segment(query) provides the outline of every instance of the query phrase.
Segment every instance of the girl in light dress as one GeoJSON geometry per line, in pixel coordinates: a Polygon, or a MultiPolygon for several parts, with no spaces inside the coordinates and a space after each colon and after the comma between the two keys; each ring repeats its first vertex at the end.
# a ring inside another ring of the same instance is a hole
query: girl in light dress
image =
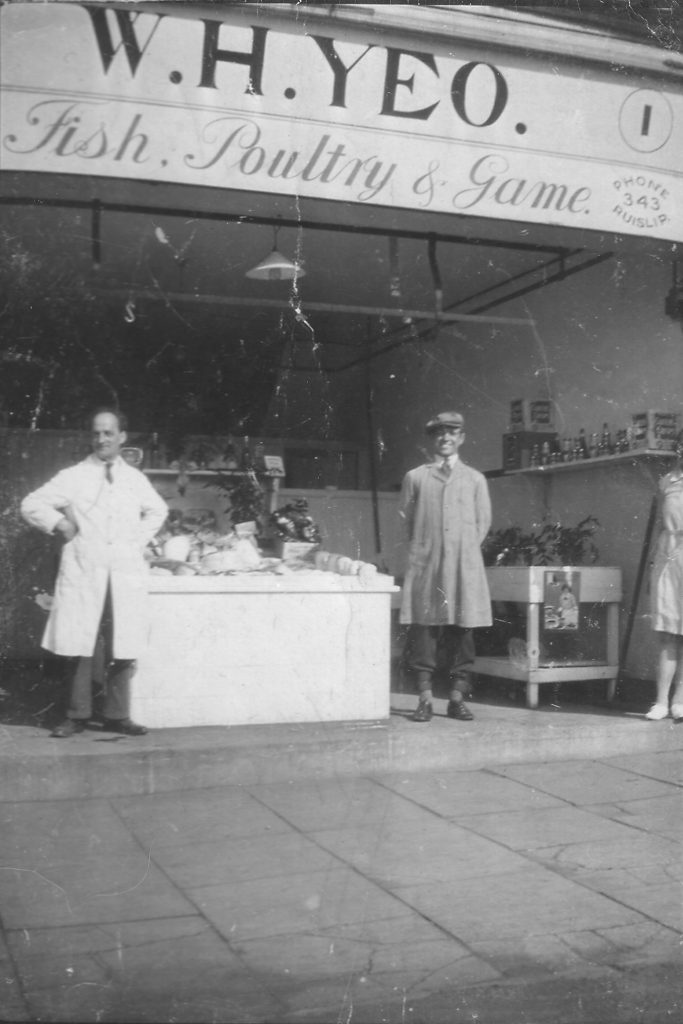
{"type": "Polygon", "coordinates": [[[678,435],[675,449],[677,460],[674,468],[661,479],[659,485],[662,523],[663,527],[657,540],[651,580],[652,624],[657,634],[659,646],[656,701],[644,717],[651,721],[660,721],[670,716],[676,720],[683,720],[683,429],[678,435]]]}

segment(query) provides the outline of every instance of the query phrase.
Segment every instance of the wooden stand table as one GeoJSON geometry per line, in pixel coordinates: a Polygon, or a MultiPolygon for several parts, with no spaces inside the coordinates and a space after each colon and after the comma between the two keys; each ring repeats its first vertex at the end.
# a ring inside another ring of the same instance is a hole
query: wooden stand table
{"type": "Polygon", "coordinates": [[[614,699],[618,671],[619,609],[622,598],[621,569],[613,567],[580,566],[570,567],[532,566],[528,567],[494,567],[486,570],[493,604],[510,603],[524,606],[525,637],[511,642],[505,654],[476,657],[475,669],[478,674],[520,681],[526,684],[526,704],[531,708],[538,707],[538,686],[572,681],[607,680],[607,699],[614,699]],[[573,633],[578,642],[592,630],[596,634],[599,651],[585,657],[563,656],[551,650],[560,633],[546,630],[544,611],[548,572],[579,574],[580,587],[578,628],[573,633]]]}

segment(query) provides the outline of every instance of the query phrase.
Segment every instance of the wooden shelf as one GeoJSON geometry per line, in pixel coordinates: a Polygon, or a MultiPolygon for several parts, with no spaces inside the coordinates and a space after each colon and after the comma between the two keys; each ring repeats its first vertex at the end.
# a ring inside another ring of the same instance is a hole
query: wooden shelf
{"type": "MultiPolygon", "coordinates": [[[[191,477],[195,476],[212,477],[220,475],[241,476],[246,475],[246,471],[238,470],[193,469],[184,471],[186,475],[191,477]]],[[[153,475],[174,477],[179,475],[182,471],[181,469],[159,468],[144,468],[143,471],[146,475],[153,475]]]]}
{"type": "MultiPolygon", "coordinates": [[[[195,470],[185,470],[185,475],[189,477],[200,477],[211,478],[219,476],[230,477],[240,477],[247,476],[250,471],[242,470],[235,470],[197,469],[195,470]]],[[[179,469],[157,468],[144,468],[143,472],[149,476],[176,477],[183,471],[179,469]]],[[[263,470],[255,470],[256,476],[271,479],[276,479],[281,478],[281,474],[274,473],[263,470]]]]}
{"type": "Polygon", "coordinates": [[[593,468],[597,466],[604,466],[616,463],[633,462],[648,458],[675,458],[675,452],[669,451],[646,449],[633,449],[626,452],[563,463],[555,463],[550,465],[510,470],[503,470],[503,475],[535,474],[539,475],[593,468]]]}

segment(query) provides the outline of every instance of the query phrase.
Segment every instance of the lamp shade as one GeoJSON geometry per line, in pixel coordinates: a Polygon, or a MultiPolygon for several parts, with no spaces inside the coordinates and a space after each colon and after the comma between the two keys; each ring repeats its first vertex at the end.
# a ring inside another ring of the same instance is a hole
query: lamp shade
{"type": "Polygon", "coordinates": [[[274,248],[270,254],[254,267],[246,272],[246,277],[262,280],[288,280],[305,276],[305,270],[300,266],[296,264],[274,248]]]}

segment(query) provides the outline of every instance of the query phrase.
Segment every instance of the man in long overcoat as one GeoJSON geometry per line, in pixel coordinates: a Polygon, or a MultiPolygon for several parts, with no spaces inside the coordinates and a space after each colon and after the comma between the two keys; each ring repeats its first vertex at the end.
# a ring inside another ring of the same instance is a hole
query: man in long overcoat
{"type": "Polygon", "coordinates": [[[124,416],[116,410],[99,410],[91,419],[93,454],[76,465],[62,471],[23,500],[20,511],[28,523],[46,533],[61,534],[64,540],[52,606],[41,643],[46,650],[72,659],[69,705],[66,718],[51,735],[65,738],[83,730],[92,714],[90,662],[102,629],[107,669],[105,683],[104,728],[127,735],[142,735],[148,730],[129,719],[129,691],[136,660],[147,644],[147,591],[148,565],[144,557],[144,549],[166,519],[167,506],[142,472],[125,462],[119,454],[127,439],[124,416]]]}
{"type": "Polygon", "coordinates": [[[411,626],[407,639],[410,665],[417,675],[419,702],[412,720],[426,723],[433,715],[432,682],[440,644],[444,645],[449,669],[450,689],[447,716],[461,720],[470,720],[473,716],[462,699],[469,686],[468,666],[474,661],[475,651],[472,629],[491,625],[491,603],[481,549],[491,523],[491,507],[487,483],[483,474],[463,463],[459,456],[459,449],[465,439],[463,416],[456,411],[435,415],[425,426],[432,443],[435,460],[407,472],[403,482],[399,513],[406,522],[409,543],[407,571],[403,589],[400,621],[411,626]]]}

